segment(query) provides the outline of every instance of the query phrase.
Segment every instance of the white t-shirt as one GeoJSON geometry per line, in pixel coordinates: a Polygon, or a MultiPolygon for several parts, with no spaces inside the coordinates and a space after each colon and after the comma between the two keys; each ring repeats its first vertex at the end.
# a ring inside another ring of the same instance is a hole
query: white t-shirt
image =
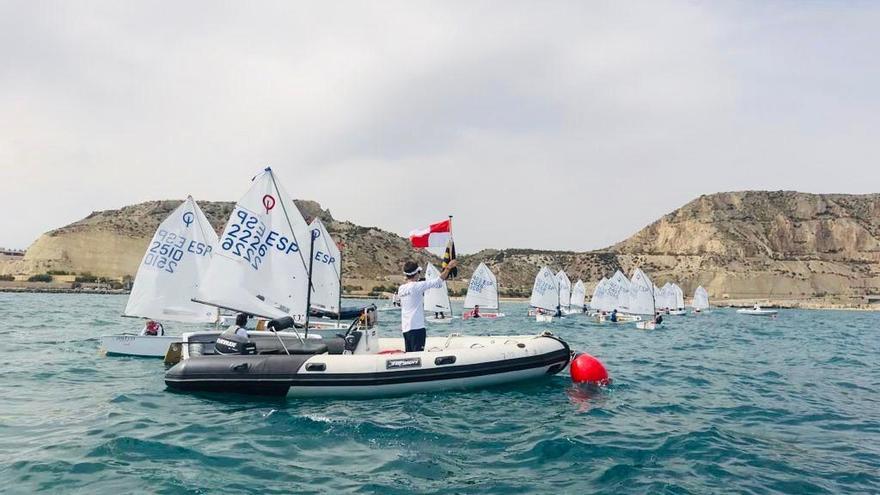
{"type": "Polygon", "coordinates": [[[415,282],[408,282],[400,286],[397,293],[400,301],[401,313],[401,329],[404,334],[412,329],[418,329],[425,328],[424,311],[424,293],[429,289],[443,287],[443,280],[439,278],[430,280],[415,282]]]}

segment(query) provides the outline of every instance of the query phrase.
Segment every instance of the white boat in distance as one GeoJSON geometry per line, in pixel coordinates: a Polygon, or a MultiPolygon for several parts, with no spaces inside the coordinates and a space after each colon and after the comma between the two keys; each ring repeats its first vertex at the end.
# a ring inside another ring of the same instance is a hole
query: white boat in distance
{"type": "Polygon", "coordinates": [[[738,309],[737,312],[738,314],[754,316],[758,316],[771,317],[777,315],[778,311],[774,309],[765,309],[761,308],[759,304],[755,304],[753,308],[746,308],[738,309]]]}

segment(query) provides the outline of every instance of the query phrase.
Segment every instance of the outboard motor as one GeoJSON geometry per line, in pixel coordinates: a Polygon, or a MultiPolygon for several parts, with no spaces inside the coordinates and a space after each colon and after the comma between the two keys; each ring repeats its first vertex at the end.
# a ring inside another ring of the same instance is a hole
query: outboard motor
{"type": "Polygon", "coordinates": [[[215,352],[218,354],[256,354],[256,344],[252,342],[246,337],[238,335],[233,330],[226,330],[219,336],[215,342],[215,352]]]}

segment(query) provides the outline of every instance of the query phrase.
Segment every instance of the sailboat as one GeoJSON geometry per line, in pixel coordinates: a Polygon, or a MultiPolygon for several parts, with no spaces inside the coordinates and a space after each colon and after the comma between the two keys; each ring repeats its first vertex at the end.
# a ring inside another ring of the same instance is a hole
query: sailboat
{"type": "Polygon", "coordinates": [[[598,305],[598,313],[592,314],[595,321],[599,323],[622,323],[636,321],[640,321],[641,317],[630,313],[630,287],[631,283],[621,271],[617,270],[611,278],[607,279],[603,285],[601,299],[598,305]],[[616,321],[612,321],[612,313],[617,310],[616,317],[616,321]]]}
{"type": "Polygon", "coordinates": [[[603,310],[604,312],[607,305],[607,299],[606,295],[608,278],[603,277],[597,284],[594,289],[589,305],[590,309],[594,312],[590,316],[599,316],[603,310]]]}
{"type": "Polygon", "coordinates": [[[493,319],[503,317],[505,314],[499,312],[499,305],[498,284],[495,276],[485,263],[481,262],[470,278],[467,292],[464,303],[464,308],[463,319],[468,319],[476,317],[493,319]],[[478,308],[476,312],[473,309],[478,308]]]}
{"type": "Polygon", "coordinates": [[[276,178],[271,168],[267,168],[255,177],[250,188],[236,205],[219,239],[219,246],[213,256],[194,300],[220,308],[270,319],[291,316],[297,324],[304,325],[308,319],[309,277],[308,265],[311,234],[309,228],[293,201],[276,178]]]}
{"type": "Polygon", "coordinates": [[[584,282],[582,280],[578,279],[572,290],[570,305],[570,314],[579,313],[584,313],[586,310],[585,300],[586,294],[586,290],[584,282]]]}
{"type": "Polygon", "coordinates": [[[642,315],[652,315],[650,320],[636,322],[636,327],[647,330],[656,328],[657,324],[654,319],[656,311],[655,287],[649,277],[640,269],[636,268],[631,279],[631,290],[630,311],[642,315]]]}
{"type": "MultiPolygon", "coordinates": [[[[160,321],[169,321],[187,323],[215,323],[218,319],[218,312],[216,308],[191,301],[205,272],[218,243],[216,234],[202,211],[192,197],[188,196],[159,226],[153,236],[139,266],[123,316],[160,321]]],[[[101,336],[101,344],[108,354],[159,357],[164,356],[170,343],[179,340],[180,336],[120,334],[101,336]]],[[[161,323],[151,323],[157,326],[161,328],[161,323]]]]}
{"type": "Polygon", "coordinates": [[[709,295],[706,289],[701,286],[698,286],[694,293],[692,301],[692,306],[695,314],[705,312],[709,307],[709,295]]]}
{"type": "Polygon", "coordinates": [[[687,314],[685,306],[683,291],[679,285],[672,283],[671,286],[671,290],[673,294],[673,305],[670,310],[669,314],[675,316],[682,316],[687,314]]]}
{"type": "Polygon", "coordinates": [[[566,315],[570,313],[571,297],[571,293],[572,285],[570,280],[564,270],[560,270],[556,275],[557,282],[557,286],[559,293],[559,305],[561,314],[566,315]]]}
{"type": "Polygon", "coordinates": [[[547,267],[543,267],[536,276],[530,299],[530,308],[529,316],[534,315],[537,322],[553,322],[553,316],[558,312],[560,304],[559,297],[558,280],[551,270],[547,267]]]}
{"type": "MultiPolygon", "coordinates": [[[[425,318],[426,322],[437,323],[450,323],[453,318],[447,284],[445,279],[441,287],[429,289],[424,293],[424,311],[430,314],[425,318]]],[[[425,272],[425,280],[431,280],[440,278],[440,272],[433,264],[428,263],[425,272]]]]}
{"type": "Polygon", "coordinates": [[[343,329],[348,327],[348,324],[341,324],[342,319],[350,320],[362,314],[364,307],[353,307],[345,308],[341,307],[342,281],[342,254],[339,248],[320,219],[316,217],[309,226],[311,230],[312,244],[312,255],[309,262],[309,269],[311,274],[312,290],[309,302],[310,316],[317,317],[310,319],[310,326],[314,327],[343,329]],[[330,322],[335,319],[335,323],[330,322]]]}

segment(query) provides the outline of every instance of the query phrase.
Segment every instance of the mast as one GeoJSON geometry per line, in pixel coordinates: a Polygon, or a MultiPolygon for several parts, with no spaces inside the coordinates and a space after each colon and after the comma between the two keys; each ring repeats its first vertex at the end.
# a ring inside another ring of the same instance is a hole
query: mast
{"type": "Polygon", "coordinates": [[[342,299],[343,283],[342,271],[343,269],[343,246],[341,242],[337,242],[337,246],[339,249],[340,256],[339,265],[339,290],[337,314],[337,328],[340,324],[341,320],[341,311],[342,307],[341,303],[342,299]]]}
{"type": "MultiPolygon", "coordinates": [[[[454,246],[454,239],[452,233],[452,223],[453,215],[448,215],[449,220],[450,240],[450,245],[448,246],[450,250],[450,264],[452,260],[452,246],[454,246]]],[[[448,293],[448,288],[447,290],[447,299],[449,300],[450,320],[453,316],[453,312],[452,308],[451,299],[448,293]]]]}
{"type": "Polygon", "coordinates": [[[310,314],[311,310],[310,306],[311,294],[314,289],[312,282],[313,263],[314,257],[315,231],[310,229],[310,253],[308,267],[308,279],[307,277],[308,284],[306,302],[305,329],[305,336],[308,337],[310,314]]]}

